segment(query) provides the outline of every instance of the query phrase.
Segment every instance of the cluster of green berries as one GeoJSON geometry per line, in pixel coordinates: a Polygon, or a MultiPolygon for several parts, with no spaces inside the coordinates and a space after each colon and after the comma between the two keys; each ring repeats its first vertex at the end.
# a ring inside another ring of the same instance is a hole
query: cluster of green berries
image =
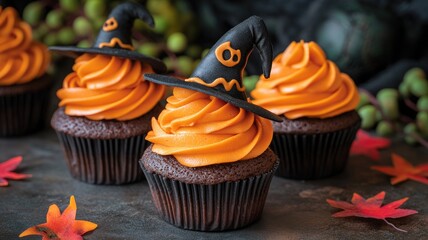
{"type": "Polygon", "coordinates": [[[360,101],[357,110],[362,120],[362,128],[367,130],[375,128],[376,133],[381,136],[391,136],[397,133],[404,133],[404,140],[410,144],[418,143],[418,139],[428,138],[428,81],[423,70],[419,68],[413,68],[406,72],[398,89],[388,88],[380,90],[375,97],[364,91],[360,91],[360,101]],[[410,114],[404,114],[403,112],[410,112],[410,114]]]}
{"type": "MultiPolygon", "coordinates": [[[[155,28],[151,29],[142,21],[138,19],[134,22],[135,34],[133,43],[136,51],[146,55],[162,59],[170,71],[174,73],[185,77],[190,75],[199,62],[204,50],[199,45],[195,44],[198,31],[198,27],[194,22],[194,17],[188,5],[188,2],[184,0],[147,0],[146,5],[147,9],[152,13],[155,23],[155,28]]],[[[32,26],[33,30],[33,37],[49,46],[54,45],[75,45],[79,47],[90,47],[94,41],[108,14],[111,9],[123,1],[115,0],[111,1],[103,0],[59,0],[58,2],[47,0],[30,2],[24,9],[22,18],[32,26]]]]}

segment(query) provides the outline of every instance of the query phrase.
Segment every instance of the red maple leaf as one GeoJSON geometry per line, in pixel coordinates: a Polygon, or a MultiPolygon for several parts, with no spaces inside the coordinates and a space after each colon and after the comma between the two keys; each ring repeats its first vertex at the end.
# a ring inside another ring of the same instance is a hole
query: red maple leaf
{"type": "Polygon", "coordinates": [[[416,166],[414,166],[402,157],[396,154],[392,153],[392,161],[394,167],[384,166],[372,166],[371,169],[378,171],[391,176],[395,176],[391,180],[391,184],[394,185],[407,180],[412,180],[420,182],[428,185],[428,164],[423,164],[416,166]]]}
{"type": "Polygon", "coordinates": [[[402,204],[408,200],[408,198],[405,198],[395,201],[383,206],[381,206],[386,194],[384,190],[373,197],[367,199],[367,200],[355,192],[350,203],[342,201],[338,201],[327,199],[327,203],[333,207],[343,209],[343,211],[338,212],[332,215],[334,217],[347,217],[354,216],[358,217],[379,219],[383,220],[388,224],[392,226],[397,230],[407,232],[403,230],[396,227],[391,223],[386,220],[386,218],[399,218],[418,213],[417,211],[409,209],[398,209],[402,204]]]}
{"type": "Polygon", "coordinates": [[[82,235],[90,231],[94,230],[97,226],[97,224],[88,221],[80,220],[75,220],[77,208],[74,196],[71,196],[69,205],[61,215],[60,210],[56,204],[50,206],[46,217],[48,222],[41,224],[28,228],[18,236],[21,237],[32,235],[38,235],[42,236],[42,240],[58,240],[62,239],[73,240],[83,240],[82,235]]]}
{"type": "Polygon", "coordinates": [[[17,156],[10,159],[4,162],[0,163],[0,185],[1,187],[6,186],[8,186],[8,181],[5,179],[9,179],[18,180],[23,179],[31,177],[31,175],[29,174],[22,174],[11,172],[15,170],[22,161],[22,157],[21,156],[17,156]]]}
{"type": "Polygon", "coordinates": [[[366,132],[362,130],[358,130],[356,138],[354,141],[351,147],[350,152],[351,155],[364,155],[369,157],[370,159],[375,160],[379,160],[380,156],[379,149],[386,148],[390,146],[390,140],[386,138],[378,137],[374,137],[370,135],[366,132]]]}

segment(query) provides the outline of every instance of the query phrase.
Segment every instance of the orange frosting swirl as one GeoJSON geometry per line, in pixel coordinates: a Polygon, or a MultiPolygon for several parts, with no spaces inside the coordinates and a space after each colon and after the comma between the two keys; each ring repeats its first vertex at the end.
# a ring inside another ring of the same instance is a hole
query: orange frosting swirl
{"type": "Polygon", "coordinates": [[[58,106],[65,106],[65,114],[73,116],[84,116],[92,120],[114,119],[122,121],[134,119],[143,115],[149,111],[157,104],[164,94],[165,86],[145,81],[143,75],[145,73],[153,73],[151,66],[135,61],[114,56],[110,56],[97,54],[83,54],[75,60],[73,68],[74,72],[70,73],[64,80],[62,89],[58,90],[57,95],[61,100],[58,106]]]}
{"type": "Polygon", "coordinates": [[[284,114],[289,119],[294,119],[302,117],[321,118],[321,119],[336,116],[355,109],[359,101],[358,91],[353,81],[347,74],[341,73],[336,64],[326,58],[324,51],[314,42],[305,43],[302,41],[298,43],[294,42],[281,54],[276,57],[273,62],[270,78],[266,79],[262,75],[251,95],[255,99],[254,103],[269,110],[278,115],[284,114]]]}
{"type": "Polygon", "coordinates": [[[30,26],[26,23],[20,20],[16,10],[9,7],[4,9],[0,7],[0,86],[5,85],[20,84],[28,82],[44,74],[50,62],[50,55],[46,46],[32,40],[32,31],[30,26]]]}
{"type": "Polygon", "coordinates": [[[189,167],[197,167],[232,162],[254,158],[262,154],[268,147],[272,139],[273,134],[272,123],[268,120],[243,109],[234,106],[215,97],[191,90],[180,88],[173,88],[173,95],[168,98],[166,106],[157,119],[152,118],[152,131],[149,132],[146,139],[153,143],[152,151],[162,155],[172,155],[183,165],[189,167]]]}

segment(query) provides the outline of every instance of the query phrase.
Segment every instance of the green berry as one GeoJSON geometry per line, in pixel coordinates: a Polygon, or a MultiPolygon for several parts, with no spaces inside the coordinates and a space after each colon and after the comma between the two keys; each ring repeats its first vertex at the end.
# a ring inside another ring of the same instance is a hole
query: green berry
{"type": "Polygon", "coordinates": [[[400,94],[405,97],[408,97],[410,94],[409,84],[408,84],[404,82],[402,82],[399,86],[399,88],[398,89],[400,94]]]}
{"type": "Polygon", "coordinates": [[[57,34],[58,34],[58,42],[61,44],[65,45],[69,45],[73,43],[74,43],[76,36],[72,28],[68,27],[64,27],[66,28],[62,28],[57,34]]]}
{"type": "Polygon", "coordinates": [[[154,30],[157,33],[161,33],[159,34],[165,33],[168,28],[168,21],[164,17],[159,15],[155,15],[153,18],[155,23],[154,30]]]}
{"type": "Polygon", "coordinates": [[[80,4],[80,0],[60,0],[59,3],[61,8],[67,12],[72,12],[70,13],[76,12],[79,8],[80,4]]]}
{"type": "Polygon", "coordinates": [[[91,34],[92,32],[92,26],[89,20],[82,16],[80,16],[75,19],[73,23],[73,28],[75,32],[78,36],[87,36],[91,34]]]}
{"type": "Polygon", "coordinates": [[[419,112],[416,117],[416,124],[419,130],[423,135],[428,136],[428,112],[419,112]]]}
{"type": "Polygon", "coordinates": [[[392,88],[386,88],[381,90],[377,93],[376,97],[378,100],[386,98],[390,99],[393,98],[398,98],[398,94],[399,95],[397,90],[392,88]]]}
{"type": "Polygon", "coordinates": [[[380,107],[384,116],[388,119],[390,120],[394,120],[398,119],[400,113],[399,112],[399,108],[397,99],[385,99],[381,101],[379,101],[380,107]]]}
{"type": "Polygon", "coordinates": [[[414,79],[410,84],[410,92],[417,97],[428,96],[428,81],[425,79],[414,79]]]}
{"type": "Polygon", "coordinates": [[[177,58],[178,63],[178,67],[181,73],[187,77],[188,76],[193,72],[193,59],[187,56],[181,56],[177,58]]]}
{"type": "Polygon", "coordinates": [[[259,76],[257,75],[253,75],[251,76],[247,76],[243,78],[243,84],[247,92],[251,92],[255,87],[259,79],[259,76]]]}
{"type": "Polygon", "coordinates": [[[395,89],[390,88],[386,88],[379,91],[376,97],[378,101],[383,114],[386,118],[391,120],[395,120],[399,117],[398,96],[398,91],[395,89]]]}
{"type": "Polygon", "coordinates": [[[57,9],[49,12],[46,17],[46,23],[49,27],[53,28],[57,28],[61,26],[64,18],[64,13],[59,9],[57,9]]]}
{"type": "Polygon", "coordinates": [[[171,60],[172,59],[167,57],[162,59],[163,62],[166,66],[168,71],[169,71],[173,70],[174,66],[174,62],[171,60]]]}
{"type": "Polygon", "coordinates": [[[87,17],[93,20],[94,20],[98,18],[102,18],[105,14],[106,8],[106,4],[104,0],[87,0],[84,5],[84,12],[87,17]]]}
{"type": "Polygon", "coordinates": [[[394,128],[390,122],[386,121],[381,121],[377,124],[376,131],[377,135],[382,136],[391,136],[394,132],[394,128]]]}
{"type": "Polygon", "coordinates": [[[417,102],[417,107],[419,111],[423,111],[428,112],[428,96],[424,96],[420,98],[419,98],[417,102]]]}
{"type": "Polygon", "coordinates": [[[405,83],[409,83],[413,81],[415,79],[426,79],[426,76],[424,72],[421,68],[413,68],[409,70],[405,73],[405,74],[403,78],[405,83]]]}
{"type": "Polygon", "coordinates": [[[24,8],[23,13],[23,20],[33,26],[36,26],[41,20],[43,16],[44,10],[43,4],[41,2],[37,1],[30,3],[24,8]]]}
{"type": "Polygon", "coordinates": [[[368,93],[362,92],[359,93],[360,98],[359,102],[356,108],[358,109],[365,105],[369,104],[370,103],[369,98],[370,97],[366,94],[368,93]]]}
{"type": "Polygon", "coordinates": [[[33,29],[32,33],[33,39],[37,40],[38,41],[42,41],[42,40],[44,37],[49,31],[49,27],[45,24],[42,24],[37,27],[38,28],[33,29]]]}
{"type": "Polygon", "coordinates": [[[185,50],[187,44],[187,40],[186,36],[183,33],[177,32],[170,35],[167,40],[167,47],[173,52],[177,53],[181,52],[185,50]]]}
{"type": "Polygon", "coordinates": [[[77,47],[82,48],[87,48],[91,47],[91,43],[87,40],[84,40],[80,41],[77,45],[77,47]]]}
{"type": "Polygon", "coordinates": [[[365,129],[369,129],[373,127],[376,123],[376,115],[377,111],[375,107],[371,105],[365,105],[358,110],[358,112],[362,120],[361,127],[361,128],[365,129]]]}
{"type": "Polygon", "coordinates": [[[414,123],[410,123],[406,125],[403,130],[404,130],[405,135],[404,139],[406,143],[414,145],[413,144],[417,143],[417,140],[411,135],[417,133],[417,127],[414,123]]]}
{"type": "Polygon", "coordinates": [[[53,45],[55,45],[59,42],[57,40],[57,35],[54,33],[49,33],[43,38],[43,42],[47,45],[49,46],[53,45]]]}
{"type": "Polygon", "coordinates": [[[138,47],[137,51],[142,54],[153,57],[157,57],[159,55],[160,49],[157,44],[148,42],[146,42],[138,47]]]}

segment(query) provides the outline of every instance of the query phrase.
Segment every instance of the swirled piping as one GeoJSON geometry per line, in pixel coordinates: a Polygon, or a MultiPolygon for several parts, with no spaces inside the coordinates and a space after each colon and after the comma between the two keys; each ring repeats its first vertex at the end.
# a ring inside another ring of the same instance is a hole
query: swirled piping
{"type": "Polygon", "coordinates": [[[14,9],[9,7],[4,9],[0,6],[0,86],[26,83],[35,79],[44,74],[50,62],[50,55],[45,45],[32,40],[32,31],[30,26],[26,23],[20,20],[18,14],[14,9]]]}
{"type": "Polygon", "coordinates": [[[88,54],[84,54],[77,58],[73,67],[74,72],[70,73],[64,80],[62,89],[57,92],[57,96],[61,99],[59,106],[65,106],[65,114],[73,116],[84,116],[92,120],[113,119],[123,121],[137,118],[143,115],[152,109],[159,101],[163,97],[165,86],[149,82],[144,80],[143,73],[152,73],[153,71],[150,65],[142,64],[140,62],[113,56],[88,54]]]}
{"type": "Polygon", "coordinates": [[[294,42],[282,53],[275,58],[272,67],[270,79],[267,79],[262,76],[251,94],[254,99],[254,103],[269,110],[278,115],[284,114],[289,119],[294,119],[302,117],[323,118],[333,117],[348,111],[354,110],[358,103],[359,99],[358,91],[353,81],[347,74],[341,73],[337,66],[331,61],[327,60],[324,51],[314,42],[305,43],[302,41],[298,43],[294,42]]]}
{"type": "Polygon", "coordinates": [[[180,88],[174,88],[173,93],[167,100],[168,103],[157,119],[152,118],[152,131],[148,133],[146,139],[153,143],[152,150],[161,155],[173,155],[182,165],[190,167],[196,167],[233,162],[250,159],[258,156],[264,152],[268,147],[272,139],[273,132],[271,122],[267,120],[241,108],[236,107],[215,97],[191,90],[180,88]]]}

